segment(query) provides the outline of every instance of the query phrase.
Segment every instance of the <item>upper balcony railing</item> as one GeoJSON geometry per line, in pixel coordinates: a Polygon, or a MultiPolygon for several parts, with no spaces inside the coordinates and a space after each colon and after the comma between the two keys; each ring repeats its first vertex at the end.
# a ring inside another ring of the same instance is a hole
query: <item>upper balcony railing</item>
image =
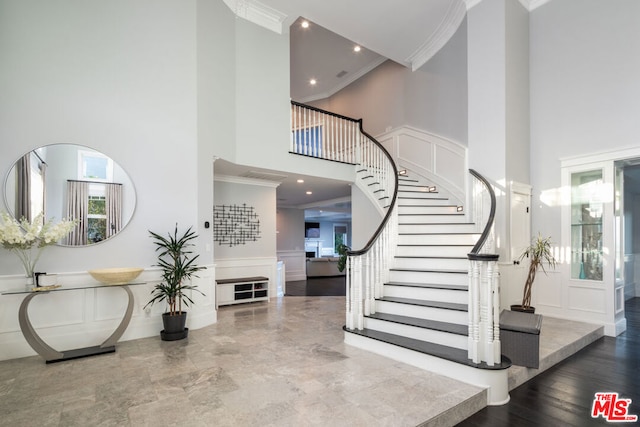
{"type": "Polygon", "coordinates": [[[362,129],[362,121],[343,116],[292,101],[290,150],[292,153],[355,165],[357,175],[356,184],[364,192],[383,214],[381,223],[365,246],[360,249],[349,251],[347,263],[346,327],[362,329],[364,316],[369,314],[375,310],[374,300],[382,295],[382,286],[388,276],[388,261],[392,256],[397,234],[397,225],[396,204],[398,184],[398,172],[392,157],[382,145],[362,129]]]}

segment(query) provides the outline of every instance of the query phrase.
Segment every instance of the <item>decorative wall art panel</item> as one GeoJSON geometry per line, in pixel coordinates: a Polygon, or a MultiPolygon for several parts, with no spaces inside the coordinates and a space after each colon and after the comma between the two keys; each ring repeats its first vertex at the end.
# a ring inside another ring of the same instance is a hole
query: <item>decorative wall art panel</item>
{"type": "Polygon", "coordinates": [[[260,222],[253,206],[241,205],[220,205],[214,206],[214,217],[213,221],[214,227],[214,241],[219,244],[231,247],[257,241],[260,237],[260,222]]]}

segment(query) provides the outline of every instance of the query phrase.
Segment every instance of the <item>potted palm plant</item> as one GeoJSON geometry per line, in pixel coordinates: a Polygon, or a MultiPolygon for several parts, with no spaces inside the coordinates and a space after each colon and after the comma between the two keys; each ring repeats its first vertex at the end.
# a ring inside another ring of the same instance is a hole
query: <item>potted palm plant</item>
{"type": "Polygon", "coordinates": [[[178,227],[177,223],[173,234],[169,233],[165,237],[151,231],[149,232],[154,241],[158,255],[158,266],[162,271],[162,281],[154,286],[152,293],[152,299],[144,306],[146,307],[155,303],[165,301],[168,306],[168,311],[162,314],[164,329],[161,333],[162,340],[171,341],[186,338],[189,330],[185,327],[187,313],[182,310],[183,304],[186,308],[189,304],[193,304],[193,300],[184,291],[192,290],[204,295],[198,288],[190,284],[191,277],[199,277],[195,274],[204,268],[196,265],[196,261],[199,255],[192,256],[189,248],[195,245],[191,242],[198,237],[190,226],[182,235],[178,235],[178,227]]]}
{"type": "Polygon", "coordinates": [[[551,252],[551,237],[542,237],[539,233],[538,236],[533,238],[530,245],[524,250],[519,259],[521,261],[526,257],[530,259],[529,269],[523,292],[523,299],[521,305],[511,305],[511,310],[531,313],[535,313],[535,307],[531,307],[531,302],[532,288],[538,268],[542,268],[546,275],[545,264],[555,269],[556,261],[551,252]]]}

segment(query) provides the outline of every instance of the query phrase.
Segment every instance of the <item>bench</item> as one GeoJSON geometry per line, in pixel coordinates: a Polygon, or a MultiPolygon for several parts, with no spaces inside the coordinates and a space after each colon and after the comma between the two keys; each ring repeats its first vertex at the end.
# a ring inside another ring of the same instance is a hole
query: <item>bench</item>
{"type": "Polygon", "coordinates": [[[535,314],[504,310],[500,313],[500,330],[501,352],[511,360],[513,364],[533,368],[539,368],[539,338],[542,322],[542,316],[535,314]]]}

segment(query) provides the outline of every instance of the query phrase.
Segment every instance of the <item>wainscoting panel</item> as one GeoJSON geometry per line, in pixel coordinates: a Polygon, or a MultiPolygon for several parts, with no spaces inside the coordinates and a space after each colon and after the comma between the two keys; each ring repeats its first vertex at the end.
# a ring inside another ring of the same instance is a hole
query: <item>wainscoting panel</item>
{"type": "Polygon", "coordinates": [[[467,165],[467,148],[461,144],[415,128],[405,126],[388,131],[376,137],[393,156],[400,168],[407,168],[427,178],[439,187],[441,193],[447,194],[461,204],[465,203],[465,187],[468,176],[467,165]]]}
{"type": "Polygon", "coordinates": [[[606,306],[607,296],[604,288],[600,288],[579,286],[574,286],[570,285],[568,289],[568,295],[569,309],[592,313],[602,314],[603,315],[607,313],[606,306]]]}
{"type": "Polygon", "coordinates": [[[283,261],[285,265],[285,281],[297,281],[306,279],[306,259],[304,251],[298,251],[293,250],[289,251],[277,251],[278,260],[283,261]]]}
{"type": "MultiPolygon", "coordinates": [[[[29,318],[42,339],[53,348],[61,351],[100,344],[112,333],[124,314],[127,304],[127,295],[121,288],[72,289],[35,296],[29,306],[29,318]]],[[[157,268],[145,269],[136,281],[144,284],[129,286],[134,296],[134,307],[131,321],[120,341],[153,336],[158,336],[162,327],[161,313],[167,308],[164,303],[157,304],[150,308],[144,309],[144,305],[149,301],[154,284],[160,280],[160,273],[157,268]]],[[[18,310],[26,294],[4,295],[0,298],[0,360],[29,356],[36,354],[27,343],[23,336],[18,323],[18,310]]],[[[189,314],[187,326],[192,330],[215,323],[217,319],[215,307],[214,266],[205,266],[194,283],[207,295],[202,296],[192,291],[195,305],[188,307],[189,314]]],[[[90,285],[97,282],[86,272],[58,273],[58,283],[65,288],[71,288],[90,285]]],[[[19,276],[0,276],[0,289],[7,290],[24,288],[24,278],[19,276]]]]}

